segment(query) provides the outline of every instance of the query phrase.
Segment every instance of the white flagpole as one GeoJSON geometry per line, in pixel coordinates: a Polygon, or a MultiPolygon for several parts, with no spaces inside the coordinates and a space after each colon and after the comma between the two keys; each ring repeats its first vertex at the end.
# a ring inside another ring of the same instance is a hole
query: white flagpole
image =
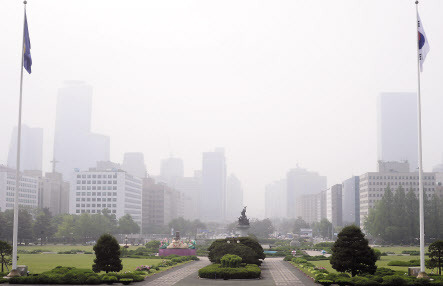
{"type": "Polygon", "coordinates": [[[418,30],[419,26],[418,11],[418,1],[416,1],[416,18],[417,28],[416,32],[417,42],[417,58],[418,88],[417,96],[418,118],[418,146],[419,176],[419,203],[420,235],[420,273],[418,277],[424,278],[427,277],[425,273],[425,252],[424,245],[425,247],[424,234],[424,209],[423,176],[422,153],[422,139],[421,116],[421,99],[420,76],[420,60],[419,43],[418,30]]]}
{"type": "Polygon", "coordinates": [[[24,11],[23,32],[21,50],[21,69],[20,88],[19,105],[19,109],[17,134],[17,150],[16,173],[15,195],[14,200],[14,209],[13,232],[13,246],[12,265],[12,269],[8,276],[9,277],[20,276],[17,270],[17,252],[18,230],[18,219],[19,197],[20,171],[20,163],[21,129],[22,105],[23,76],[24,47],[25,18],[26,14],[26,7],[27,1],[24,1],[24,11]]]}

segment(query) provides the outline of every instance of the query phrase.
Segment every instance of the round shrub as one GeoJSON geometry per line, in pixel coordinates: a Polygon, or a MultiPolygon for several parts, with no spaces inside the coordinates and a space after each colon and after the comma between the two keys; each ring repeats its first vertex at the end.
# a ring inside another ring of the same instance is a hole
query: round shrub
{"type": "Polygon", "coordinates": [[[383,277],[383,280],[382,285],[395,286],[401,286],[408,285],[408,282],[403,277],[396,275],[390,275],[392,276],[387,276],[383,277]]]}
{"type": "Polygon", "coordinates": [[[101,280],[96,276],[90,276],[85,280],[86,284],[91,285],[96,285],[101,284],[101,280]]]}
{"type": "Polygon", "coordinates": [[[210,261],[214,263],[220,263],[221,258],[226,254],[233,254],[241,257],[243,263],[261,265],[261,262],[258,257],[252,249],[246,245],[234,243],[220,243],[210,251],[208,256],[210,261]]]}
{"type": "Polygon", "coordinates": [[[108,284],[112,284],[118,282],[118,278],[114,276],[113,276],[106,275],[101,278],[101,282],[108,284]]]}

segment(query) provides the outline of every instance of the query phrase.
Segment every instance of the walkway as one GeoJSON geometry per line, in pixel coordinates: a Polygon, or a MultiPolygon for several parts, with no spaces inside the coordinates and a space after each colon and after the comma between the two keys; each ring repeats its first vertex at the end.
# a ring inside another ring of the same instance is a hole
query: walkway
{"type": "Polygon", "coordinates": [[[197,274],[199,269],[209,264],[210,263],[207,257],[200,257],[200,261],[189,263],[170,270],[157,276],[148,277],[145,283],[142,283],[143,286],[152,286],[156,285],[163,286],[168,286],[172,285],[177,286],[207,286],[211,285],[228,286],[244,285],[265,286],[287,286],[291,285],[300,286],[313,286],[317,285],[311,279],[287,262],[283,261],[282,258],[269,258],[265,259],[261,267],[262,271],[262,279],[257,279],[245,280],[241,279],[221,280],[200,279],[197,274]]]}

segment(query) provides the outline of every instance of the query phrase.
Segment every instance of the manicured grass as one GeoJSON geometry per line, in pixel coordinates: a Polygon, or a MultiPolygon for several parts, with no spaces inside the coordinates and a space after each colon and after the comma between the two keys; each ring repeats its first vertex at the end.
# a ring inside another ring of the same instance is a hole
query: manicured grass
{"type": "MultiPolygon", "coordinates": [[[[71,267],[91,269],[95,255],[91,254],[19,254],[18,265],[28,265],[28,270],[32,273],[39,273],[50,270],[58,266],[67,266],[71,267]]],[[[148,259],[126,258],[122,258],[123,272],[128,271],[135,271],[136,266],[145,265],[157,265],[163,260],[159,259],[148,259]]]]}
{"type": "MultiPolygon", "coordinates": [[[[39,246],[41,245],[23,246],[25,245],[18,246],[18,250],[24,250],[28,251],[37,250],[42,250],[45,252],[56,252],[73,250],[73,249],[93,252],[93,245],[83,246],[85,245],[66,245],[58,244],[60,245],[55,245],[47,244],[49,245],[45,245],[39,246]]],[[[134,250],[138,248],[139,247],[144,247],[142,246],[133,246],[129,245],[128,249],[130,250],[134,250]]]]}
{"type": "MultiPolygon", "coordinates": [[[[407,273],[408,271],[408,267],[394,266],[387,266],[388,262],[395,260],[400,261],[407,261],[415,259],[419,259],[419,256],[407,256],[392,255],[388,256],[381,256],[381,259],[375,264],[379,267],[382,267],[389,268],[396,271],[401,271],[407,273]]],[[[329,260],[324,260],[322,261],[309,261],[313,264],[318,267],[323,267],[330,272],[336,272],[331,266],[329,260]]],[[[430,269],[426,269],[426,271],[430,271],[430,269]]],[[[401,251],[406,249],[402,249],[400,252],[401,254],[401,251]]],[[[429,257],[424,257],[427,258],[429,257]]]]}
{"type": "MultiPolygon", "coordinates": [[[[401,254],[403,250],[404,251],[418,251],[421,249],[417,246],[418,247],[403,247],[399,246],[389,247],[377,247],[376,245],[375,249],[379,249],[382,252],[392,252],[396,254],[401,254]]],[[[428,250],[427,246],[425,249],[425,252],[429,251],[428,250]]]]}

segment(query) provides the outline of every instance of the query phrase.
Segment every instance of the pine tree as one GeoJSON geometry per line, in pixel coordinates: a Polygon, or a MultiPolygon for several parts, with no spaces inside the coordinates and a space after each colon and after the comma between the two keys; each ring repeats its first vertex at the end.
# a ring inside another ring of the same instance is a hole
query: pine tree
{"type": "Polygon", "coordinates": [[[411,243],[416,243],[416,239],[418,239],[419,235],[419,203],[414,191],[410,188],[406,196],[405,218],[404,219],[407,224],[407,234],[408,232],[407,240],[411,243]]]}
{"type": "Polygon", "coordinates": [[[433,267],[437,267],[439,272],[439,275],[441,275],[441,270],[443,266],[443,241],[440,240],[433,243],[428,247],[430,261],[429,262],[429,266],[433,267]]]}
{"type": "Polygon", "coordinates": [[[364,235],[359,227],[352,225],[344,228],[338,235],[338,237],[332,248],[332,255],[330,261],[332,268],[340,272],[349,272],[353,276],[365,273],[374,274],[377,268],[376,264],[377,258],[373,249],[369,247],[368,240],[364,238],[364,235]]]}
{"type": "Polygon", "coordinates": [[[112,235],[108,234],[103,234],[99,239],[96,244],[93,248],[95,252],[96,257],[93,264],[92,269],[95,272],[106,271],[107,274],[109,271],[116,272],[121,271],[123,267],[120,257],[121,252],[120,251],[120,247],[116,239],[112,235]]]}

